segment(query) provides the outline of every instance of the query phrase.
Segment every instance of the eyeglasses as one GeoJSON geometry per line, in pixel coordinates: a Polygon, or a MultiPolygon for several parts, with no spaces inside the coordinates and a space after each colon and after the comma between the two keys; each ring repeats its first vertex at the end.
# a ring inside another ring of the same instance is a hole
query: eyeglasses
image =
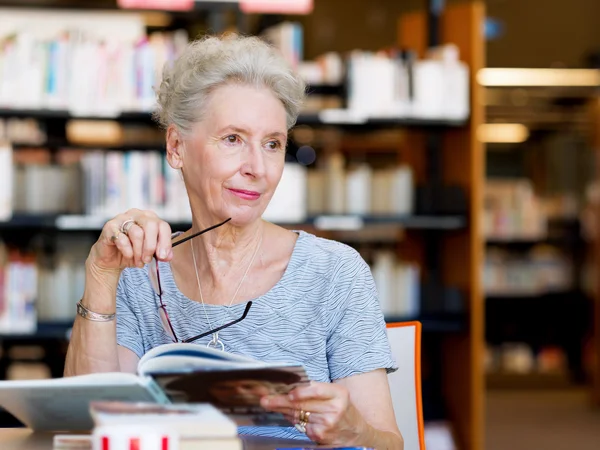
{"type": "MultiPolygon", "coordinates": [[[[147,266],[148,273],[153,289],[159,297],[159,303],[158,310],[162,325],[165,331],[172,341],[178,343],[189,343],[222,330],[240,322],[246,318],[252,304],[252,300],[248,302],[241,317],[214,329],[186,339],[179,339],[169,318],[167,310],[163,300],[164,292],[161,285],[159,267],[156,257],[153,257],[151,261],[147,266]]],[[[200,231],[173,243],[171,247],[175,247],[194,238],[223,225],[232,219],[230,218],[222,222],[200,231]]]]}

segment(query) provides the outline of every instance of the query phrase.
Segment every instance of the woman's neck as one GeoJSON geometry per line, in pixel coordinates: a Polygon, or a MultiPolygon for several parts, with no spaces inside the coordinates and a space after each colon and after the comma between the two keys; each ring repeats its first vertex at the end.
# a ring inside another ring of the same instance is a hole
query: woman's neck
{"type": "MultiPolygon", "coordinates": [[[[207,289],[218,288],[223,283],[228,283],[235,279],[240,281],[261,241],[264,223],[261,219],[245,227],[237,227],[228,223],[189,241],[193,248],[196,264],[196,269],[201,277],[202,286],[206,285],[207,289]]],[[[213,225],[202,220],[193,220],[191,234],[213,225]]]]}

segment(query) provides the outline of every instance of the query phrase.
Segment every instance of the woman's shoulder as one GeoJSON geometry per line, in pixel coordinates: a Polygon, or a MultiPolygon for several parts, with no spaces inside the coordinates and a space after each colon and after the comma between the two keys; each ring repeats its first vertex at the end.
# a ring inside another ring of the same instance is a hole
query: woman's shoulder
{"type": "Polygon", "coordinates": [[[368,269],[368,265],[358,251],[347,244],[337,241],[317,236],[311,233],[304,231],[300,231],[297,248],[300,260],[305,263],[310,262],[310,265],[323,274],[328,273],[339,275],[341,270],[343,273],[349,271],[354,272],[368,269]]]}

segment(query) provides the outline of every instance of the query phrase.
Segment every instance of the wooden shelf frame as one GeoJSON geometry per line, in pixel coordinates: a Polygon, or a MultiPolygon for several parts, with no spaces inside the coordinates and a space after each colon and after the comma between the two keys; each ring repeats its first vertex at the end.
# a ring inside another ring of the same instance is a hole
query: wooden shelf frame
{"type": "MultiPolygon", "coordinates": [[[[600,407],[600,276],[597,275],[600,273],[600,203],[593,204],[594,228],[594,238],[592,244],[592,255],[593,273],[596,275],[594,280],[593,309],[593,335],[592,346],[593,350],[592,367],[592,381],[590,393],[590,400],[594,406],[600,407]]],[[[595,183],[600,182],[600,94],[592,101],[590,106],[592,126],[592,147],[595,153],[595,183]]]]}
{"type": "MultiPolygon", "coordinates": [[[[441,260],[439,269],[444,284],[456,286],[464,293],[469,321],[464,332],[443,337],[443,390],[448,414],[458,446],[462,450],[484,450],[484,396],[485,390],[484,363],[484,304],[481,274],[485,243],[482,233],[483,191],[485,176],[484,148],[476,135],[477,128],[484,122],[485,113],[484,108],[483,89],[476,81],[477,72],[485,66],[485,46],[483,28],[485,17],[485,4],[482,0],[462,3],[452,3],[443,10],[439,19],[432,20],[429,11],[412,12],[401,17],[398,26],[398,44],[403,48],[415,49],[422,58],[432,37],[439,36],[440,43],[451,43],[458,46],[461,60],[468,65],[470,72],[470,118],[462,128],[443,130],[441,156],[443,162],[437,161],[443,183],[457,185],[464,189],[468,197],[469,210],[467,227],[460,232],[444,235],[441,239],[441,260]],[[439,24],[439,30],[430,30],[429,23],[439,24]]],[[[426,148],[426,137],[415,132],[410,146],[426,148]]],[[[423,169],[416,179],[428,176],[423,169]]],[[[416,166],[426,167],[421,160],[416,166]]],[[[424,152],[416,152],[418,158],[424,152]]]]}

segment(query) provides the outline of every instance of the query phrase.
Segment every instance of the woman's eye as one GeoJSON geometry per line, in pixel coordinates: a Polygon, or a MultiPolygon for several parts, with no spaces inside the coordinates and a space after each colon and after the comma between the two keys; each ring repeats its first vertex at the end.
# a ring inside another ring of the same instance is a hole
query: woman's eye
{"type": "Polygon", "coordinates": [[[235,135],[229,135],[224,138],[224,139],[226,143],[231,144],[235,144],[239,142],[240,141],[239,136],[235,135]]]}
{"type": "Polygon", "coordinates": [[[281,148],[281,143],[278,141],[269,141],[267,144],[267,148],[269,148],[271,150],[277,150],[281,148]]]}

